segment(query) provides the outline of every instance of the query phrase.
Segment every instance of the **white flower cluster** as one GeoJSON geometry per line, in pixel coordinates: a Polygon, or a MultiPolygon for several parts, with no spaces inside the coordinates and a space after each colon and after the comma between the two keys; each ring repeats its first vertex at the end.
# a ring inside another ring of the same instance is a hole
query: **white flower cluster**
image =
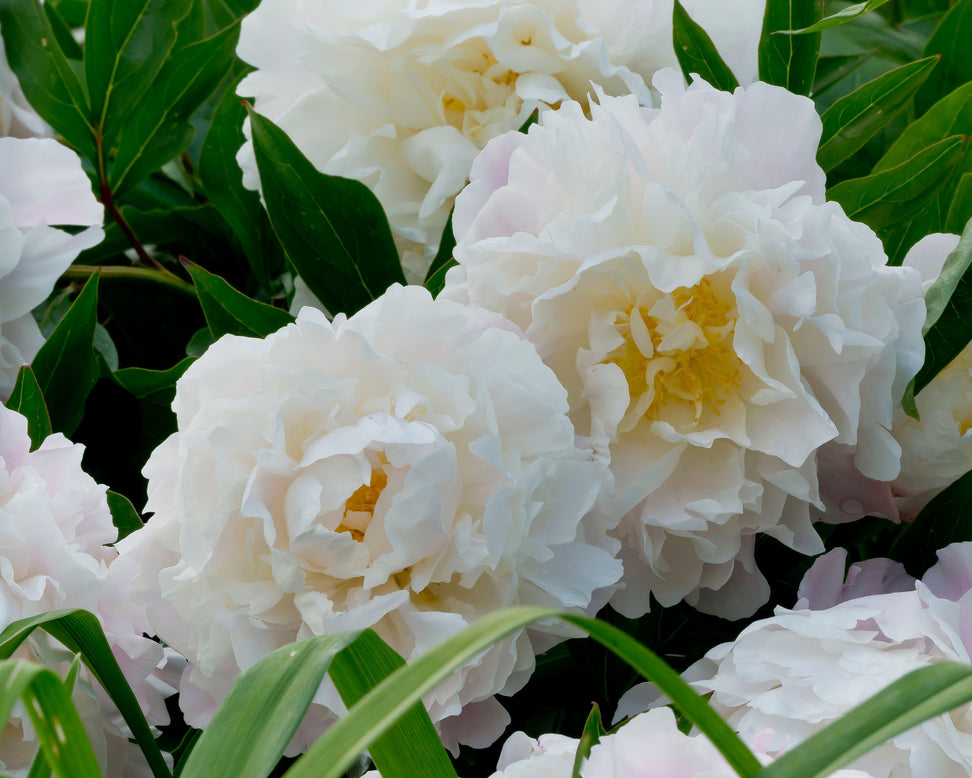
{"type": "MultiPolygon", "coordinates": [[[[135,586],[159,635],[192,662],[181,692],[188,722],[204,726],[238,674],[277,647],[314,635],[371,627],[406,659],[418,655],[487,612],[517,603],[590,611],[601,606],[622,572],[605,515],[596,508],[606,481],[605,468],[575,446],[564,391],[527,341],[497,315],[431,298],[424,289],[395,287],[349,319],[339,315],[332,324],[316,309],[304,308],[296,322],[263,340],[227,336],[216,343],[180,379],[174,404],[179,428],[148,460],[150,523],[118,545],[123,555],[142,569],[135,586]]],[[[426,699],[433,720],[441,721],[470,706],[475,727],[443,723],[446,740],[487,744],[498,737],[508,718],[491,696],[518,691],[532,672],[535,654],[566,636],[564,626],[539,624],[494,646],[426,699]]],[[[344,710],[334,688],[325,684],[317,698],[317,716],[344,710]]]]}
{"type": "Polygon", "coordinates": [[[830,508],[826,482],[818,482],[818,468],[833,458],[885,483],[898,474],[900,450],[889,432],[893,411],[922,360],[920,278],[912,268],[889,268],[880,242],[870,229],[847,218],[838,205],[824,201],[824,174],[814,160],[822,126],[810,100],[761,83],[728,95],[698,80],[687,90],[674,72],[656,75],[661,108],[643,109],[634,98],[601,96],[588,118],[575,102],[545,114],[529,134],[509,134],[491,143],[477,159],[454,213],[458,267],[449,272],[445,295],[503,313],[523,329],[567,388],[573,422],[614,473],[626,585],[611,602],[628,617],[647,612],[651,595],[666,607],[684,598],[703,610],[733,619],[750,614],[768,597],[768,586],[753,561],[754,536],[763,532],[806,554],[823,550],[810,520],[830,508]]]}
{"type": "MultiPolygon", "coordinates": [[[[17,620],[64,608],[82,608],[98,615],[114,654],[152,724],[165,724],[168,720],[162,697],[175,691],[154,674],[163,657],[162,646],[141,634],[149,629],[143,610],[130,599],[130,582],[135,570],[106,545],[118,537],[107,506],[106,490],[81,470],[82,447],[57,434],[48,437],[37,450],[31,452],[25,417],[0,405],[0,630],[17,620]]],[[[144,761],[128,740],[130,733],[103,689],[82,668],[72,695],[102,768],[110,775],[136,776],[144,761]]],[[[17,776],[26,776],[38,747],[35,730],[21,703],[17,702],[11,721],[0,723],[0,769],[17,776]]],[[[40,630],[35,630],[14,656],[37,661],[64,675],[75,655],[40,630]]]]}
{"type": "MultiPolygon", "coordinates": [[[[793,747],[908,672],[945,660],[970,664],[969,624],[972,614],[972,543],[954,544],[939,552],[939,561],[918,583],[910,582],[897,565],[886,560],[876,560],[853,567],[842,584],[844,554],[833,552],[816,564],[803,583],[797,610],[778,608],[774,616],[751,624],[732,642],[717,646],[683,675],[702,694],[712,693],[709,702],[748,743],[766,736],[765,750],[772,755],[793,747]]],[[[877,778],[963,778],[972,772],[972,705],[967,704],[898,735],[857,760],[853,766],[877,778]]],[[[619,714],[635,710],[651,696],[646,687],[637,687],[623,700],[619,714]]]]}
{"type": "MultiPolygon", "coordinates": [[[[536,0],[527,4],[518,0],[437,0],[353,3],[342,0],[265,0],[243,21],[238,56],[257,68],[238,86],[240,95],[255,98],[255,109],[280,125],[321,172],[364,181],[379,198],[405,253],[405,268],[410,278],[419,281],[434,254],[455,196],[465,184],[474,157],[490,139],[521,126],[533,111],[570,99],[585,102],[594,83],[611,94],[634,94],[645,103],[651,101],[646,83],[658,68],[677,65],[672,44],[672,0],[536,0]]],[[[719,4],[695,0],[684,5],[708,31],[745,83],[754,79],[756,46],[762,21],[764,0],[728,0],[719,4]]],[[[239,155],[247,187],[259,186],[252,148],[248,142],[239,155]]]]}
{"type": "Polygon", "coordinates": [[[43,343],[43,337],[30,312],[45,300],[54,288],[55,282],[82,250],[98,244],[102,239],[103,206],[94,198],[89,181],[76,154],[52,139],[0,137],[0,400],[6,399],[13,388],[20,366],[30,362],[43,343]],[[63,226],[85,227],[74,234],[59,228],[63,226]]]}

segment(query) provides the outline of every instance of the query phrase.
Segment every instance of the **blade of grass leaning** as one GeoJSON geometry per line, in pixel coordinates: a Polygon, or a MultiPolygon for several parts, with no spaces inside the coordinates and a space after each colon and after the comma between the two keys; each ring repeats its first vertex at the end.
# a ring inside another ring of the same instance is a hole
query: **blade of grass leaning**
{"type": "Polygon", "coordinates": [[[435,648],[394,673],[369,692],[349,713],[332,727],[284,774],[284,778],[340,778],[357,757],[406,711],[458,667],[502,638],[536,621],[559,618],[581,628],[627,661],[645,677],[653,681],[713,742],[741,777],[753,778],[761,767],[756,758],[721,718],[667,664],[648,649],[615,627],[595,620],[542,608],[519,606],[488,614],[435,648]]]}
{"type": "Polygon", "coordinates": [[[273,770],[293,736],[319,687],[332,658],[357,637],[356,631],[323,636],[283,646],[262,659],[239,676],[208,726],[195,744],[180,774],[180,778],[264,778],[273,770]]]}
{"type": "MultiPolygon", "coordinates": [[[[415,703],[411,709],[370,746],[369,752],[382,778],[412,778],[420,775],[424,778],[457,778],[456,772],[422,703],[415,703]]],[[[405,661],[370,628],[334,658],[328,672],[346,706],[350,709],[373,688],[396,670],[405,665],[405,661]]]]}
{"type": "Polygon", "coordinates": [[[65,685],[54,672],[35,663],[17,659],[0,661],[0,722],[6,722],[16,701],[21,699],[35,729],[47,762],[58,778],[103,778],[95,754],[65,685]]]}
{"type": "Polygon", "coordinates": [[[171,775],[138,702],[112,653],[100,623],[93,614],[80,609],[53,611],[11,623],[0,634],[0,659],[8,659],[34,629],[41,628],[72,651],[81,654],[84,664],[109,695],[131,730],[155,778],[170,778],[171,775]]]}
{"type": "MultiPolygon", "coordinates": [[[[43,749],[39,749],[29,770],[27,778],[48,778],[52,773],[52,769],[47,760],[43,749]]],[[[80,654],[76,654],[63,683],[69,697],[72,693],[80,670],[81,662],[81,658],[80,654]]]]}
{"type": "Polygon", "coordinates": [[[783,755],[758,773],[758,778],[824,778],[891,738],[931,718],[972,700],[972,668],[957,663],[945,662],[912,671],[783,755]]]}

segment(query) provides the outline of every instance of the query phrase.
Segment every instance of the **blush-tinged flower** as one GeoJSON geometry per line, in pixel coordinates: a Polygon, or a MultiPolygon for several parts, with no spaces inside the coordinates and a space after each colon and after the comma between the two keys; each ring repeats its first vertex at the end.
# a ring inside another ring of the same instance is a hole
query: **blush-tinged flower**
{"type": "MultiPolygon", "coordinates": [[[[305,308],[293,324],[262,340],[226,336],[215,344],[179,379],[174,407],[179,429],[153,453],[145,469],[153,518],[119,547],[142,567],[136,584],[159,636],[190,659],[181,702],[191,724],[203,726],[239,672],[279,646],[311,636],[371,627],[406,659],[418,655],[486,613],[512,604],[536,604],[581,611],[601,606],[621,573],[606,517],[596,509],[608,473],[589,453],[576,448],[563,390],[527,340],[495,314],[433,299],[422,288],[397,286],[349,319],[338,315],[332,324],[316,309],[305,308]]],[[[533,670],[535,654],[566,636],[562,626],[541,624],[499,643],[425,699],[447,740],[486,745],[498,736],[507,719],[492,695],[517,691],[533,670]]],[[[302,749],[343,706],[329,682],[321,690],[293,750],[302,749]]]]}
{"type": "MultiPolygon", "coordinates": [[[[37,450],[31,452],[26,418],[0,405],[0,630],[17,620],[58,609],[81,608],[96,614],[101,622],[113,652],[151,724],[168,723],[162,697],[174,691],[155,670],[163,659],[162,646],[142,635],[149,628],[143,611],[129,596],[132,571],[107,544],[118,537],[107,506],[106,490],[81,470],[82,447],[57,434],[48,437],[37,450]]],[[[100,763],[107,775],[137,776],[148,770],[137,748],[127,742],[131,734],[103,689],[82,668],[72,695],[100,763]]],[[[0,728],[0,770],[25,777],[40,744],[26,711],[19,702],[10,721],[0,728]]],[[[14,656],[40,662],[64,677],[75,655],[41,630],[35,630],[14,656]]]]}
{"type": "Polygon", "coordinates": [[[523,329],[568,390],[571,417],[579,433],[612,468],[626,585],[611,602],[626,616],[644,614],[652,596],[665,606],[685,598],[703,610],[733,619],[750,614],[768,597],[768,587],[753,558],[754,537],[762,532],[805,554],[823,550],[810,519],[830,508],[825,483],[818,483],[818,452],[846,457],[870,476],[888,481],[898,473],[898,448],[889,432],[893,410],[921,360],[923,306],[916,271],[889,267],[880,242],[870,229],[847,218],[838,205],[824,201],[824,174],[814,160],[822,126],[811,101],[760,82],[729,95],[699,80],[686,89],[676,73],[666,70],[653,80],[662,97],[660,109],[643,109],[634,98],[601,97],[588,117],[576,102],[544,114],[528,134],[510,133],[490,143],[478,158],[453,214],[459,266],[448,273],[445,295],[503,313],[523,329]]]}
{"type": "MultiPolygon", "coordinates": [[[[419,281],[435,251],[455,196],[466,182],[473,158],[490,139],[520,126],[532,113],[571,99],[585,103],[594,83],[611,94],[635,94],[644,102],[651,100],[646,83],[657,69],[677,64],[672,46],[672,0],[582,0],[525,2],[506,0],[351,3],[343,1],[265,0],[244,19],[237,54],[257,69],[240,83],[239,94],[255,98],[255,109],[280,125],[321,172],[362,180],[376,192],[403,250],[407,274],[419,281]]],[[[686,3],[746,81],[754,78],[756,49],[764,3],[760,0],[730,0],[717,5],[699,0],[686,3]]],[[[239,155],[247,186],[258,187],[256,164],[249,141],[239,155]]]]}
{"type": "Polygon", "coordinates": [[[0,137],[0,399],[6,399],[14,385],[19,367],[30,362],[43,343],[43,337],[30,312],[47,298],[58,279],[80,252],[102,241],[103,206],[94,198],[89,180],[82,169],[80,160],[74,152],[51,139],[21,139],[0,137]],[[59,227],[84,227],[79,231],[67,231],[59,227]]]}

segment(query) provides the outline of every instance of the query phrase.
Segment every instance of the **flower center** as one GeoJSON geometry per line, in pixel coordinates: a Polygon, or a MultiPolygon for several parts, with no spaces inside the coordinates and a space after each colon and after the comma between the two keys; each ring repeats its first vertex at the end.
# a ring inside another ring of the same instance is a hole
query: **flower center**
{"type": "Polygon", "coordinates": [[[382,491],[387,484],[387,476],[382,469],[374,468],[371,474],[370,484],[360,486],[346,501],[343,519],[336,529],[339,532],[349,532],[354,540],[362,543],[365,531],[374,515],[376,505],[382,491]]]}
{"type": "Polygon", "coordinates": [[[625,342],[607,356],[607,360],[619,366],[627,378],[631,399],[626,420],[632,426],[641,418],[657,420],[679,406],[690,407],[694,423],[700,422],[705,408],[711,408],[717,415],[731,392],[741,381],[741,362],[732,347],[732,336],[735,324],[734,306],[719,298],[710,279],[706,278],[695,286],[678,288],[671,294],[655,301],[648,307],[638,300],[627,313],[620,313],[615,325],[625,342]]]}

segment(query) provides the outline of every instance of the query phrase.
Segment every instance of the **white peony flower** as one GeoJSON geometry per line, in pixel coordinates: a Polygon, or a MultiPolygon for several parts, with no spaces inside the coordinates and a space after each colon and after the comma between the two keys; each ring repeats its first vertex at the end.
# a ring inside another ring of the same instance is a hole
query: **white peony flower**
{"type": "MultiPolygon", "coordinates": [[[[747,740],[768,729],[774,731],[767,746],[770,754],[791,748],[908,672],[941,661],[970,662],[967,626],[972,615],[972,596],[961,596],[954,601],[935,595],[930,587],[920,582],[910,591],[868,596],[850,600],[824,610],[777,610],[774,617],[750,624],[734,642],[717,646],[684,674],[701,694],[712,692],[710,704],[747,740]]],[[[902,733],[857,760],[853,765],[877,778],[965,778],[972,770],[972,706],[965,705],[902,733]]],[[[941,576],[954,583],[943,585],[955,590],[954,576],[941,576]]]]}
{"type": "MultiPolygon", "coordinates": [[[[315,635],[372,627],[406,659],[420,654],[484,614],[512,604],[535,604],[583,611],[601,606],[622,572],[606,518],[595,509],[608,473],[575,445],[564,392],[528,342],[497,315],[431,298],[423,288],[397,286],[349,319],[340,314],[331,324],[320,311],[305,307],[295,323],[263,340],[224,336],[179,379],[174,405],[179,429],[153,453],[144,471],[149,480],[149,524],[118,545],[141,569],[136,585],[158,635],[191,660],[180,700],[191,724],[203,727],[239,672],[279,646],[315,635]]],[[[533,670],[535,655],[567,635],[562,625],[539,625],[498,644],[438,688],[426,701],[446,740],[488,745],[508,720],[492,696],[518,691],[533,670]]],[[[343,706],[328,681],[292,749],[301,750],[343,706]]]]}
{"type": "MultiPolygon", "coordinates": [[[[930,500],[951,483],[972,469],[972,345],[967,347],[921,390],[915,399],[921,420],[907,416],[900,408],[896,413],[893,433],[902,449],[901,475],[890,484],[902,518],[912,520],[930,500]]],[[[959,235],[932,234],[919,241],[907,254],[903,264],[916,268],[921,274],[925,290],[938,278],[947,257],[958,245],[959,235]]]]}
{"type": "Polygon", "coordinates": [[[908,574],[902,564],[886,558],[875,558],[854,563],[847,568],[847,551],[842,548],[835,548],[819,557],[805,574],[798,587],[798,598],[794,610],[806,609],[819,610],[826,609],[847,601],[871,595],[910,591],[914,589],[915,579],[908,574]]]}
{"type": "Polygon", "coordinates": [[[529,134],[510,133],[492,142],[474,162],[470,184],[457,200],[454,218],[459,266],[448,273],[445,295],[503,313],[522,328],[567,388],[574,426],[612,466],[626,583],[612,603],[628,617],[647,612],[650,594],[666,607],[684,598],[702,610],[735,619],[752,613],[768,597],[768,586],[753,561],[754,538],[763,532],[806,554],[823,550],[810,521],[828,502],[818,485],[817,454],[825,445],[874,477],[888,480],[897,474],[899,452],[887,428],[906,383],[921,363],[923,304],[914,270],[887,267],[881,244],[869,227],[850,221],[837,204],[824,202],[824,174],[814,160],[822,126],[810,100],[761,83],[728,95],[699,80],[686,90],[676,73],[667,70],[653,81],[662,96],[661,109],[642,109],[633,98],[602,97],[588,119],[576,102],[545,114],[529,134]]]}
{"type": "Polygon", "coordinates": [[[0,137],[0,400],[6,399],[13,388],[19,368],[30,361],[43,343],[43,337],[30,312],[47,298],[59,277],[80,252],[102,241],[103,206],[94,198],[89,180],[82,169],[80,160],[74,152],[51,139],[21,139],[0,137]],[[78,226],[87,228],[72,235],[59,226],[78,226]]]}
{"type": "MultiPolygon", "coordinates": [[[[81,470],[82,447],[57,434],[49,436],[36,451],[31,452],[25,417],[0,405],[0,630],[17,620],[64,608],[83,608],[98,615],[115,656],[140,701],[150,723],[168,723],[163,697],[175,691],[154,674],[163,657],[162,646],[142,635],[148,626],[143,611],[129,597],[132,568],[116,560],[116,551],[105,546],[118,537],[107,506],[106,491],[81,470]]],[[[110,776],[147,774],[147,767],[137,748],[127,743],[130,732],[104,690],[82,668],[72,695],[100,763],[110,776]]],[[[0,728],[0,770],[25,777],[38,747],[35,729],[19,702],[10,721],[0,728]]],[[[38,629],[13,656],[38,661],[64,677],[75,655],[38,629]]]]}
{"type": "MultiPolygon", "coordinates": [[[[646,83],[657,69],[677,64],[672,44],[672,0],[540,0],[530,3],[502,0],[351,3],[346,1],[266,0],[242,22],[238,56],[258,68],[239,85],[239,94],[255,98],[255,109],[281,126],[320,171],[366,182],[381,202],[402,248],[407,276],[420,282],[434,254],[455,196],[466,182],[473,158],[491,138],[521,126],[533,111],[571,99],[585,102],[593,82],[611,94],[635,93],[643,102],[651,101],[646,83]]],[[[695,0],[686,3],[745,81],[755,78],[756,51],[765,0],[728,0],[719,4],[695,0]]],[[[247,187],[258,188],[258,173],[249,141],[238,154],[247,187]]]]}

